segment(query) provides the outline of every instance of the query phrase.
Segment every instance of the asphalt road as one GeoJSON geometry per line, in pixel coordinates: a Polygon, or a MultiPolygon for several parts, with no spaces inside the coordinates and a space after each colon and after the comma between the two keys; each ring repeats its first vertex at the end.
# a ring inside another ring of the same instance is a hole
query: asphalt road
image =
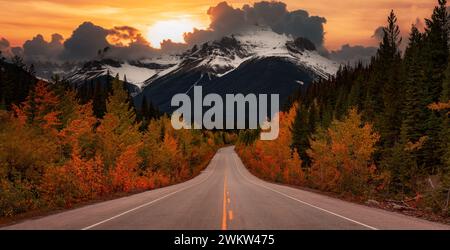
{"type": "Polygon", "coordinates": [[[347,202],[310,192],[293,188],[265,182],[255,177],[248,172],[235,152],[233,147],[226,147],[219,150],[205,171],[197,177],[185,183],[83,207],[49,216],[25,221],[2,229],[79,229],[88,230],[111,229],[177,229],[186,230],[209,229],[230,230],[253,229],[273,230],[280,229],[348,229],[365,230],[388,229],[450,229],[449,226],[435,223],[387,211],[347,202]]]}

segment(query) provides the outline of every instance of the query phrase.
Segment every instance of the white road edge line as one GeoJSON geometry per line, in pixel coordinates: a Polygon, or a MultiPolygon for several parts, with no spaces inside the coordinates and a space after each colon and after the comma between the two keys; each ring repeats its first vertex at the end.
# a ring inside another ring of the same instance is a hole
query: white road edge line
{"type": "Polygon", "coordinates": [[[99,222],[89,226],[81,229],[82,230],[89,230],[100,225],[115,219],[132,212],[144,207],[148,206],[159,201],[171,196],[177,193],[181,192],[190,188],[201,184],[207,180],[211,177],[215,169],[214,167],[212,170],[211,168],[211,173],[202,181],[201,182],[190,185],[189,186],[176,191],[168,194],[164,196],[146,203],[134,208],[121,213],[112,217],[99,222]]]}
{"type": "MultiPolygon", "coordinates": [[[[240,175],[244,177],[246,180],[255,185],[257,185],[286,197],[303,204],[317,209],[319,210],[330,214],[346,220],[357,224],[368,228],[372,230],[378,230],[378,228],[373,227],[363,223],[357,221],[346,217],[336,213],[330,211],[311,204],[295,198],[293,197],[271,188],[255,182],[251,180],[244,175],[243,175],[239,169],[236,159],[236,157],[233,157],[236,167],[240,175]]],[[[233,154],[238,157],[236,153],[233,154]]]]}

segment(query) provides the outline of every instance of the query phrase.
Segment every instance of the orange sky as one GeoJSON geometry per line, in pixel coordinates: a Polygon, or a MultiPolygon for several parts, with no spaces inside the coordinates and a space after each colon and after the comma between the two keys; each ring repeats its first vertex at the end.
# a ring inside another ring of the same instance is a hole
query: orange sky
{"type": "MultiPolygon", "coordinates": [[[[91,21],[98,25],[108,28],[121,25],[128,25],[140,29],[143,34],[147,34],[150,27],[159,21],[182,20],[190,20],[200,26],[207,27],[209,19],[206,12],[209,7],[217,4],[223,0],[136,0],[132,1],[114,0],[0,0],[0,37],[6,37],[14,46],[21,45],[26,40],[37,34],[42,34],[48,40],[52,33],[61,33],[66,39],[76,27],[84,21],[91,21]]],[[[428,17],[437,1],[433,0],[373,0],[369,1],[355,0],[284,0],[289,10],[302,9],[307,10],[312,15],[318,15],[326,17],[328,21],[325,27],[326,31],[326,47],[330,49],[337,49],[343,44],[348,43],[353,44],[374,45],[374,40],[370,38],[376,28],[384,23],[390,9],[396,10],[401,26],[407,30],[417,17],[423,18],[428,17]]],[[[228,0],[235,7],[240,7],[244,4],[258,1],[228,0]]]]}

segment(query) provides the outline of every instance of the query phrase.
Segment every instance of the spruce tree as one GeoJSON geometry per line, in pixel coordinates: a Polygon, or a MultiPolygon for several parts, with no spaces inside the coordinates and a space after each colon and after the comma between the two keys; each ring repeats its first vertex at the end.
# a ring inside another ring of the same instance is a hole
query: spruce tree
{"type": "Polygon", "coordinates": [[[141,106],[141,109],[139,113],[138,119],[141,123],[140,131],[144,131],[147,129],[151,118],[150,119],[150,114],[149,107],[146,96],[144,94],[141,106]]]}
{"type": "MultiPolygon", "coordinates": [[[[446,4],[447,0],[438,0],[438,6],[436,6],[430,19],[426,19],[426,31],[424,57],[426,63],[425,67],[427,99],[428,104],[438,102],[442,96],[446,69],[448,65],[449,53],[449,47],[448,43],[449,39],[449,19],[446,4]]],[[[446,143],[442,142],[442,127],[444,123],[444,117],[440,116],[438,112],[430,112],[425,124],[426,128],[426,135],[428,139],[424,146],[424,157],[423,161],[426,165],[430,174],[434,174],[438,173],[443,164],[441,160],[443,155],[447,149],[445,148],[446,143]]]]}
{"type": "Polygon", "coordinates": [[[310,127],[308,123],[308,116],[310,116],[311,112],[308,112],[304,104],[300,104],[297,110],[297,114],[292,126],[292,147],[297,150],[298,153],[303,161],[303,167],[310,165],[310,160],[306,152],[308,148],[309,150],[310,144],[309,142],[311,133],[314,131],[310,131],[310,127]]]}
{"type": "Polygon", "coordinates": [[[381,93],[383,101],[383,109],[379,119],[379,125],[382,143],[385,147],[389,147],[393,146],[398,137],[400,128],[401,118],[399,114],[402,98],[402,83],[400,77],[401,72],[400,68],[401,62],[401,57],[399,48],[401,41],[400,31],[395,13],[392,10],[388,18],[388,25],[384,29],[384,36],[380,47],[379,54],[381,61],[384,65],[382,71],[376,73],[385,75],[379,79],[385,81],[377,83],[383,86],[381,93]]]}
{"type": "Polygon", "coordinates": [[[424,122],[427,118],[429,114],[427,99],[427,94],[425,82],[425,78],[423,61],[421,57],[423,46],[423,36],[415,26],[412,26],[408,47],[405,52],[404,64],[405,78],[405,97],[402,114],[404,118],[403,123],[406,139],[410,141],[417,141],[425,132],[424,122]]]}

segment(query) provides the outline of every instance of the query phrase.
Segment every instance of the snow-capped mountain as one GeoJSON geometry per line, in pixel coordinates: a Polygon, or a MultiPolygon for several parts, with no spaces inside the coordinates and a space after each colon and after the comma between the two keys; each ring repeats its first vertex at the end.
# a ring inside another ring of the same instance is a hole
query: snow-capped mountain
{"type": "Polygon", "coordinates": [[[169,57],[160,57],[152,59],[147,59],[138,61],[122,62],[111,59],[97,60],[88,62],[79,67],[75,67],[74,69],[64,76],[64,79],[76,86],[78,86],[86,82],[99,80],[107,76],[108,74],[113,77],[119,75],[120,80],[126,80],[127,82],[136,86],[137,91],[139,92],[144,82],[156,74],[169,68],[177,64],[179,60],[174,56],[169,57]]]}
{"type": "Polygon", "coordinates": [[[155,75],[144,83],[145,86],[169,73],[173,73],[183,69],[190,69],[201,70],[215,76],[220,77],[236,69],[246,61],[259,58],[276,57],[283,58],[297,64],[298,66],[308,68],[319,77],[326,78],[335,74],[338,68],[338,64],[318,54],[313,43],[306,39],[302,38],[294,39],[288,36],[276,33],[268,28],[259,27],[254,30],[249,30],[241,34],[233,35],[230,37],[225,37],[218,41],[214,41],[203,44],[200,49],[196,46],[184,54],[179,64],[155,75]]]}
{"type": "Polygon", "coordinates": [[[303,38],[294,39],[286,35],[278,34],[267,28],[257,27],[256,28],[215,41],[206,43],[201,46],[196,46],[182,55],[179,63],[155,74],[142,84],[143,92],[135,98],[135,102],[139,107],[144,96],[163,111],[171,112],[170,102],[173,95],[180,93],[190,93],[194,86],[199,85],[203,86],[204,94],[215,93],[222,95],[235,93],[280,94],[281,101],[283,102],[298,89],[305,88],[313,81],[329,77],[335,74],[338,69],[338,64],[320,55],[315,49],[314,44],[303,38]]]}
{"type": "Polygon", "coordinates": [[[271,29],[256,26],[249,30],[200,45],[196,46],[177,56],[165,56],[130,62],[117,61],[112,59],[94,60],[74,69],[63,77],[78,88],[87,82],[106,82],[108,72],[112,77],[118,74],[122,81],[126,75],[128,86],[137,107],[141,106],[144,97],[164,112],[171,112],[170,101],[175,94],[182,93],[191,93],[194,86],[199,85],[203,86],[204,94],[215,93],[221,95],[237,93],[274,94],[280,94],[281,102],[286,101],[295,91],[305,88],[314,81],[330,77],[335,74],[338,69],[338,64],[320,55],[312,42],[303,38],[295,39],[286,35],[275,33],[271,29]]]}

